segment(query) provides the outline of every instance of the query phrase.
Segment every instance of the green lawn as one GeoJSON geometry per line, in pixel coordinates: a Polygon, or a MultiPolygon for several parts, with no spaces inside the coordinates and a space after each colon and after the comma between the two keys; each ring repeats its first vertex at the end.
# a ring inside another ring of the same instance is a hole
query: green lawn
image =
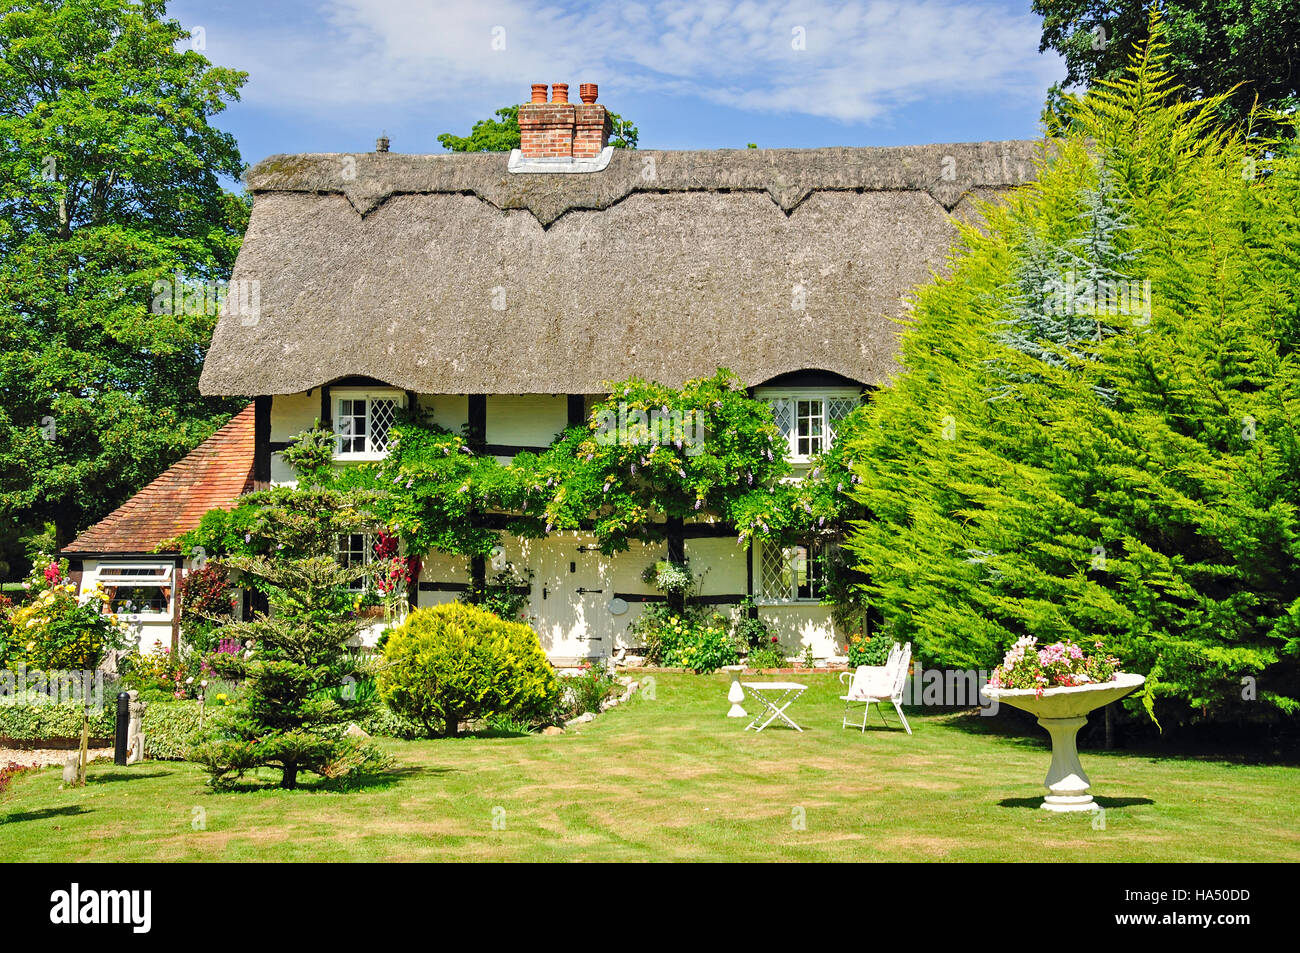
{"type": "Polygon", "coordinates": [[[125,768],[96,764],[84,789],[61,790],[58,768],[21,776],[0,804],[0,857],[9,860],[165,860],[169,861],[372,860],[1296,860],[1300,853],[1300,768],[1154,755],[1083,751],[1098,799],[1106,808],[1104,829],[1095,829],[1091,814],[1056,815],[1036,809],[1047,764],[1046,735],[1003,734],[1009,718],[915,712],[913,737],[896,730],[841,731],[834,676],[806,676],[811,688],[792,710],[805,733],[773,728],[760,734],[742,731],[744,721],[725,718],[727,677],[659,674],[654,699],[641,698],[565,735],[386,743],[399,763],[395,777],[357,792],[271,789],[210,794],[197,767],[156,761],[125,768]]]}

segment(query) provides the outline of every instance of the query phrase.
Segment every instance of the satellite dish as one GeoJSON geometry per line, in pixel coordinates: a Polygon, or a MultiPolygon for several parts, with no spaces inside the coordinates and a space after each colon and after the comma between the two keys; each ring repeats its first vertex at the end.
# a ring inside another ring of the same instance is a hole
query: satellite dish
{"type": "Polygon", "coordinates": [[[615,616],[620,616],[624,614],[628,611],[628,604],[624,599],[617,597],[613,597],[609,602],[607,607],[610,613],[615,616]]]}

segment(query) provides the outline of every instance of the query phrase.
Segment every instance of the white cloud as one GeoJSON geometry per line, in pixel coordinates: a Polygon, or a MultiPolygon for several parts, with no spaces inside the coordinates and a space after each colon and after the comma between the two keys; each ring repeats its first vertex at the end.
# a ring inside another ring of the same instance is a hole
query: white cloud
{"type": "Polygon", "coordinates": [[[1061,73],[1057,58],[1038,54],[1039,18],[977,0],[943,0],[779,3],[774,0],[664,0],[636,3],[526,3],[519,0],[328,0],[320,14],[295,20],[268,13],[245,22],[239,43],[218,49],[219,31],[208,31],[213,59],[251,71],[246,101],[327,116],[338,111],[409,104],[438,108],[475,102],[522,101],[531,82],[570,82],[600,82],[603,101],[615,103],[649,95],[690,95],[708,102],[759,112],[799,113],[857,123],[881,116],[923,98],[968,95],[1037,97],[1061,73]],[[494,50],[492,42],[495,28],[504,28],[505,50],[494,50]],[[801,28],[807,48],[794,49],[794,29],[801,28]]]}

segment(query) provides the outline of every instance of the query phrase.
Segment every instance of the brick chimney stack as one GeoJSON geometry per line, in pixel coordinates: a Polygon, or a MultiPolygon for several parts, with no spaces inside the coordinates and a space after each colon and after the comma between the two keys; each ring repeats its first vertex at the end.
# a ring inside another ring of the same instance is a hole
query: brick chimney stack
{"type": "Polygon", "coordinates": [[[596,84],[581,84],[581,105],[568,102],[568,84],[555,82],[552,86],[551,102],[546,101],[546,84],[532,84],[531,101],[520,106],[518,116],[521,138],[521,152],[525,158],[590,158],[598,156],[608,143],[612,128],[612,123],[604,106],[596,104],[598,90],[596,84]]]}
{"type": "Polygon", "coordinates": [[[596,103],[599,87],[594,83],[585,83],[580,86],[581,105],[575,106],[575,130],[572,155],[576,158],[589,158],[598,156],[608,144],[612,128],[612,122],[605,107],[596,103]]]}
{"type": "Polygon", "coordinates": [[[550,103],[545,102],[545,84],[532,84],[532,101],[520,106],[518,116],[521,138],[521,151],[526,158],[572,158],[576,107],[567,102],[567,84],[555,84],[555,95],[550,103]]]}

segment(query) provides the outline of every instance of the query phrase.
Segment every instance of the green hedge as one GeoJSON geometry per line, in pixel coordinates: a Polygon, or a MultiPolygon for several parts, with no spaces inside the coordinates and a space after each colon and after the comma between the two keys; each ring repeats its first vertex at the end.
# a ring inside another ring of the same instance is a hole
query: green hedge
{"type": "MultiPolygon", "coordinates": [[[[0,738],[22,743],[27,743],[47,740],[68,742],[79,741],[83,714],[82,705],[76,701],[52,704],[8,703],[0,703],[0,738]]],[[[114,731],[114,712],[112,707],[106,705],[102,711],[91,717],[90,736],[97,739],[112,739],[114,731]]]]}
{"type": "MultiPolygon", "coordinates": [[[[0,739],[25,744],[48,742],[71,744],[80,740],[82,706],[77,701],[55,704],[0,704],[0,739]]],[[[146,756],[153,759],[168,760],[186,760],[189,747],[199,730],[199,705],[192,701],[150,702],[144,712],[142,728],[146,741],[146,756]]],[[[90,730],[92,739],[113,741],[115,727],[115,703],[92,716],[90,730]]],[[[209,709],[209,720],[214,713],[209,709]]]]}
{"type": "MultiPolygon", "coordinates": [[[[149,704],[145,709],[142,722],[142,730],[145,737],[145,749],[146,757],[159,760],[188,760],[189,748],[197,738],[199,726],[199,704],[193,701],[176,701],[149,704]]],[[[214,712],[210,707],[205,718],[205,728],[211,721],[214,712]]]]}

